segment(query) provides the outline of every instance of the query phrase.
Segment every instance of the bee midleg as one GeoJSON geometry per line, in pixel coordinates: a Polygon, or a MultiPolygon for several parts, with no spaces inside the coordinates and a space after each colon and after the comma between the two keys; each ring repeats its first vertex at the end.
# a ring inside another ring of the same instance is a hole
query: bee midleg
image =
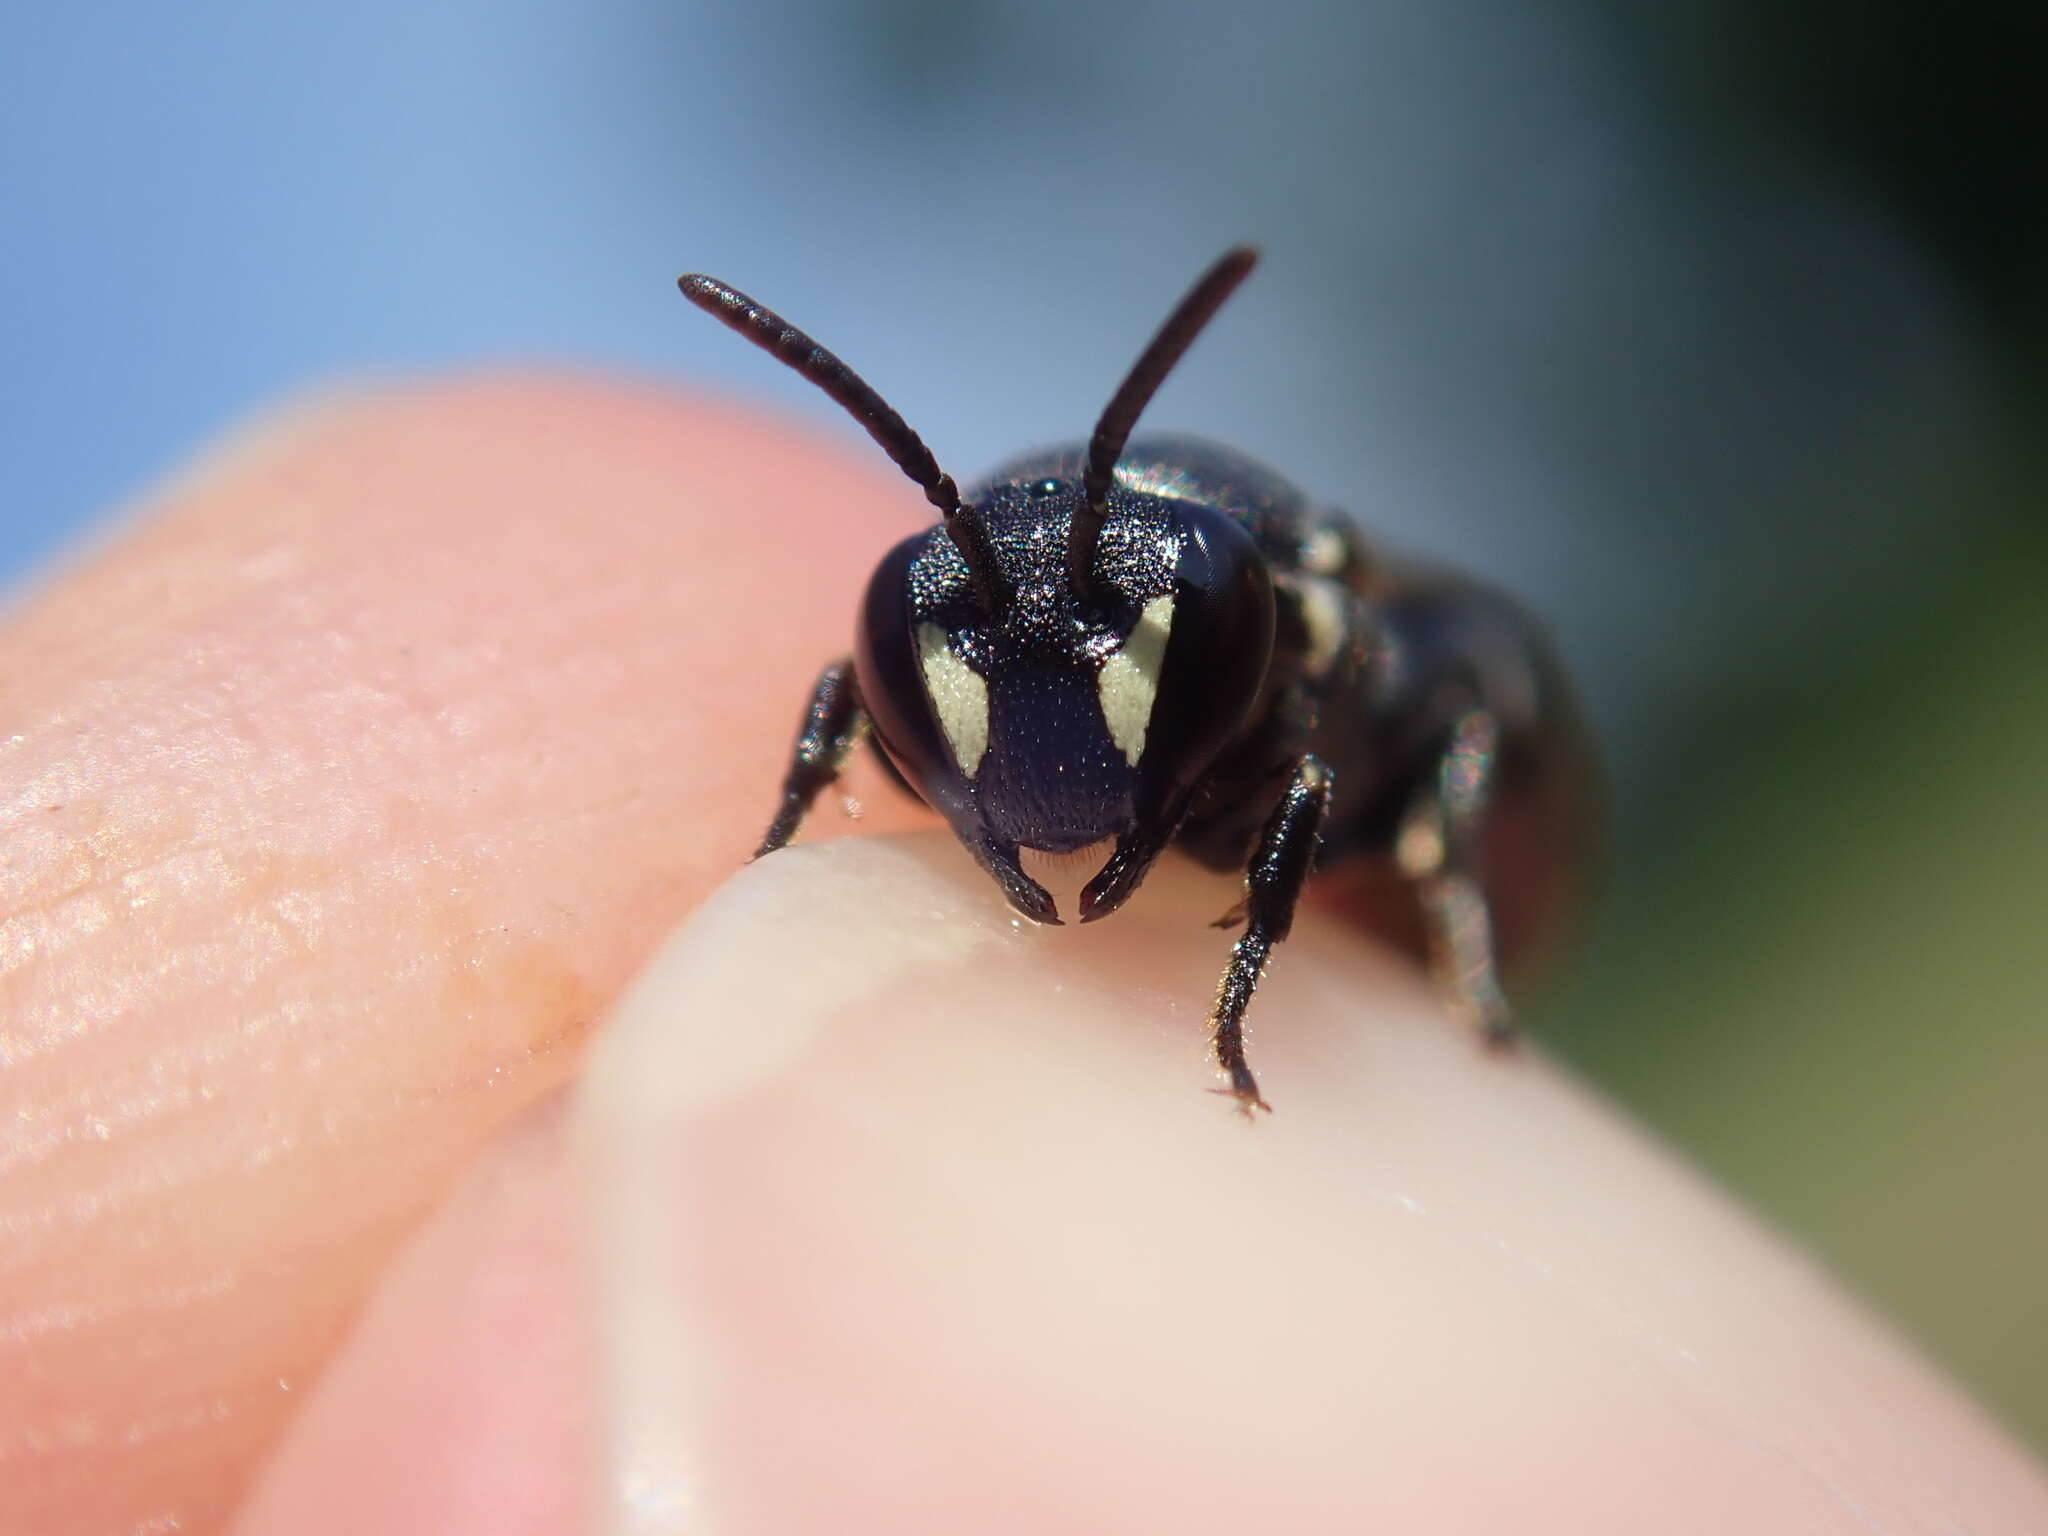
{"type": "Polygon", "coordinates": [[[1416,892],[1425,926],[1433,975],[1450,993],[1454,1006],[1475,1025],[1489,1044],[1506,1045],[1515,1038],[1514,1020],[1501,984],[1482,866],[1481,835],[1499,760],[1502,730],[1495,715],[1475,702],[1455,712],[1431,770],[1422,776],[1402,817],[1394,845],[1395,862],[1416,892]]]}
{"type": "Polygon", "coordinates": [[[1267,1108],[1245,1059],[1243,1019],[1274,944],[1287,938],[1298,898],[1309,875],[1331,795],[1332,776],[1318,758],[1306,754],[1295,761],[1289,780],[1260,836],[1246,870],[1245,929],[1236,942],[1219,984],[1210,1020],[1215,1058],[1230,1082],[1229,1091],[1245,1111],[1267,1108]]]}
{"type": "Polygon", "coordinates": [[[753,858],[757,858],[788,845],[819,794],[837,779],[847,757],[867,729],[867,717],[859,695],[850,658],[841,658],[822,669],[798,727],[777,810],[753,858]]]}

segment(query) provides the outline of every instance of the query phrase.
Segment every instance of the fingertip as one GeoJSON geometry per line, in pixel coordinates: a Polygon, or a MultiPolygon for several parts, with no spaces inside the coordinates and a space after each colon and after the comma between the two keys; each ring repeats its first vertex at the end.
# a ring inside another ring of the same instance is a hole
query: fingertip
{"type": "Polygon", "coordinates": [[[0,633],[0,1013],[5,1019],[9,1113],[0,1119],[0,1227],[10,1232],[0,1336],[20,1341],[0,1375],[0,1416],[31,1446],[0,1478],[0,1527],[28,1530],[208,1522],[295,1399],[275,1383],[306,1380],[389,1249],[496,1128],[564,1080],[586,1032],[662,931],[745,854],[819,658],[845,649],[845,625],[876,546],[923,513],[888,471],[755,414],[678,392],[535,374],[334,392],[271,417],[172,479],[110,540],[22,598],[0,633]]]}
{"type": "Polygon", "coordinates": [[[576,1528],[582,1493],[581,1453],[587,1431],[587,1374],[575,1322],[575,1211],[561,1150],[559,1109],[551,1104],[531,1114],[500,1138],[428,1224],[400,1251],[245,1500],[233,1528],[238,1536],[428,1536],[487,1531],[497,1536],[563,1536],[576,1528]]]}
{"type": "MultiPolygon", "coordinates": [[[[962,1530],[1700,1530],[2035,1529],[2048,1505],[2037,1471],[1815,1276],[1536,1058],[1493,1065],[1396,966],[1312,919],[1276,958],[1257,1041],[1278,1110],[1250,1127],[1208,1094],[1176,966],[1210,960],[1214,883],[1170,863],[1098,945],[1024,925],[954,847],[936,838],[791,850],[733,882],[666,948],[613,1020],[549,1177],[494,1180],[530,1212],[495,1229],[543,1233],[552,1306],[579,1297],[596,1351],[537,1394],[523,1358],[471,1346],[465,1318],[403,1292],[464,1296],[495,1224],[443,1214],[473,1257],[453,1262],[432,1233],[407,1254],[322,1391],[362,1406],[315,1405],[252,1506],[244,1536],[276,1530],[962,1530]],[[378,1444],[335,1432],[419,1402],[434,1421],[378,1444]],[[587,1404],[550,1453],[528,1401],[587,1404]],[[491,1384],[468,1409],[421,1371],[491,1384]],[[526,1508],[494,1507],[485,1486],[505,1467],[526,1508]],[[567,1232],[587,1233],[579,1284],[564,1281],[567,1232]],[[577,1428],[596,1430],[590,1462],[574,1454],[577,1428]]],[[[555,1351],[560,1319],[520,1321],[505,1334],[555,1351]]]]}
{"type": "Polygon", "coordinates": [[[1202,1017],[1222,948],[1204,925],[1220,886],[1182,863],[1166,863],[1113,925],[1048,932],[1016,920],[958,850],[934,838],[811,848],[753,866],[681,932],[619,1011],[578,1097],[576,1143],[592,1232],[599,1442],[596,1528],[632,1532],[648,1507],[687,1506],[707,1530],[844,1528],[1017,1530],[1663,1530],[1680,1508],[1702,1529],[1854,1531],[1862,1509],[1905,1527],[1947,1519],[2016,1530],[2048,1510],[2048,1493],[2018,1453],[1813,1273],[1533,1053],[1497,1058],[1452,1024],[1419,979],[1348,931],[1308,914],[1276,958],[1251,1012],[1253,1061],[1275,1112],[1252,1119],[1211,1096],[1202,1017]]]}

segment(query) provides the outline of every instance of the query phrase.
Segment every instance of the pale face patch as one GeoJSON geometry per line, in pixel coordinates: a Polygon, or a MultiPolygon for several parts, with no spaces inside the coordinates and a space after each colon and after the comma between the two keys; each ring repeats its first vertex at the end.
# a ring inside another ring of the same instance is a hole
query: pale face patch
{"type": "Polygon", "coordinates": [[[1103,663],[1098,683],[1102,713],[1114,743],[1134,768],[1142,757],[1173,617],[1174,599],[1170,594],[1148,601],[1126,642],[1103,663]]]}
{"type": "Polygon", "coordinates": [[[987,750],[989,734],[989,696],[986,681],[969,667],[948,645],[945,632],[936,624],[924,623],[918,629],[919,658],[925,685],[939,723],[961,773],[973,779],[987,750]]]}
{"type": "Polygon", "coordinates": [[[1295,599],[1307,634],[1308,648],[1303,665],[1310,676],[1319,677],[1327,674],[1346,643],[1349,593],[1341,584],[1324,578],[1283,578],[1281,583],[1295,599]]]}
{"type": "Polygon", "coordinates": [[[1325,526],[1313,528],[1303,542],[1301,556],[1305,568],[1309,573],[1319,576],[1335,576],[1344,569],[1349,559],[1349,547],[1344,537],[1338,530],[1325,526]]]}

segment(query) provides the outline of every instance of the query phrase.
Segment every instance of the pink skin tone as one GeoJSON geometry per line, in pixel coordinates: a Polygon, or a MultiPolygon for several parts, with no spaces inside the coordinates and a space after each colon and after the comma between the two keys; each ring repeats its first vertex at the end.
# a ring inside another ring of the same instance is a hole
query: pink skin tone
{"type": "MultiPolygon", "coordinates": [[[[844,647],[853,600],[880,550],[924,518],[917,493],[868,457],[699,400],[531,379],[361,397],[271,426],[155,497],[148,517],[14,607],[0,645],[0,1456],[0,1531],[361,1531],[734,1530],[2047,1530],[2048,1485],[2012,1444],[1810,1271],[1534,1056],[1493,1062],[1453,1030],[1410,970],[1352,927],[1312,915],[1276,961],[1252,1047],[1276,1116],[1249,1127],[1208,1095],[1201,1032],[1229,884],[1171,863],[1123,914],[1093,930],[1022,931],[943,837],[792,850],[712,898],[624,1003],[628,983],[751,847],[814,669],[844,647]],[[679,1425],[648,1451],[630,1341],[645,1324],[688,1369],[679,1425]],[[692,1525],[633,1525],[618,1488],[646,1469],[687,1469],[711,1513],[692,1525]],[[589,1034],[614,1017],[580,1089],[589,1034]]],[[[870,831],[922,825],[868,773],[855,774],[870,831]]]]}

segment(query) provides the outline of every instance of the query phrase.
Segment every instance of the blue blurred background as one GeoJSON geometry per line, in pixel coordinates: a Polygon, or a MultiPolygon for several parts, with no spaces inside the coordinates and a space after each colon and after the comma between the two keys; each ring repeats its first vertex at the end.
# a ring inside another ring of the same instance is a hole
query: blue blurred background
{"type": "Polygon", "coordinates": [[[1666,5],[1360,0],[1248,7],[1216,1],[760,0],[743,8],[632,0],[359,0],[347,9],[251,0],[10,5],[0,80],[1,577],[15,585],[212,433],[282,393],[336,378],[538,358],[702,380],[853,432],[823,401],[690,313],[670,286],[684,267],[721,273],[815,329],[890,395],[961,475],[1028,445],[1077,436],[1172,296],[1225,243],[1255,238],[1269,259],[1148,419],[1231,439],[1347,505],[1375,531],[1499,578],[1553,618],[1613,758],[1620,849],[1598,942],[1537,1029],[1885,1307],[2038,1444],[2048,1441],[2048,900],[2048,522],[2040,514],[2048,206],[2035,163],[2047,11],[1965,1],[1937,13],[1891,0],[1674,0],[1666,5]]]}

